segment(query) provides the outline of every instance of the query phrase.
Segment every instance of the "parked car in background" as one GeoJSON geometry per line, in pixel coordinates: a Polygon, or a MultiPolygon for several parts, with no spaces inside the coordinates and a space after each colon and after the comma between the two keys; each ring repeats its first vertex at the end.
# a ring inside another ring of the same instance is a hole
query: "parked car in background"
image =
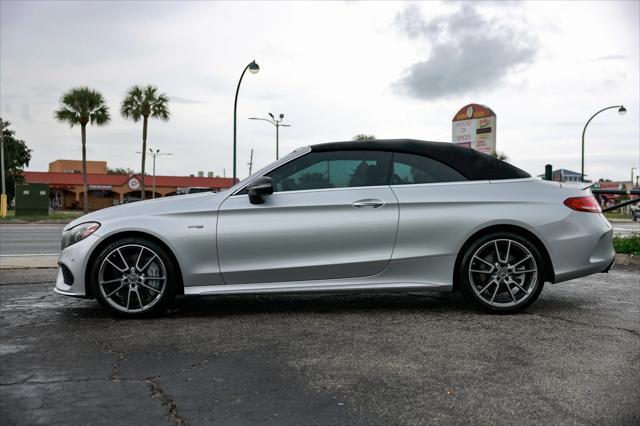
{"type": "Polygon", "coordinates": [[[176,193],[176,195],[182,195],[198,193],[207,192],[213,192],[215,191],[211,188],[207,187],[190,187],[186,188],[179,188],[176,193]]]}
{"type": "Polygon", "coordinates": [[[474,304],[492,313],[514,313],[534,303],[545,283],[555,283],[608,270],[613,262],[612,228],[589,190],[540,180],[507,163],[470,149],[451,144],[410,140],[379,140],[375,141],[327,143],[301,148],[263,169],[224,192],[191,194],[182,197],[162,198],[97,211],[72,222],[65,228],[55,291],[65,295],[94,298],[111,313],[131,318],[162,312],[177,294],[195,295],[356,291],[461,290],[474,304]]]}
{"type": "Polygon", "coordinates": [[[137,202],[142,200],[141,198],[131,197],[123,199],[121,203],[119,204],[125,204],[137,202]]]}

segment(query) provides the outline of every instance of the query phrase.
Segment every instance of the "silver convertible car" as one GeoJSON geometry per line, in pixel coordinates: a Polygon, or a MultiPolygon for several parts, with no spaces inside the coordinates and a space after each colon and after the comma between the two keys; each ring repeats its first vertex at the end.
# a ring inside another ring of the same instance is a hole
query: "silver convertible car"
{"type": "Polygon", "coordinates": [[[109,208],[86,215],[69,224],[63,232],[56,293],[94,299],[114,314],[131,317],[162,313],[176,295],[252,294],[257,293],[420,290],[461,291],[474,303],[490,312],[507,313],[523,310],[539,296],[545,282],[554,283],[608,270],[613,262],[612,229],[589,190],[537,179],[509,164],[479,152],[452,144],[411,140],[380,140],[376,141],[326,143],[298,149],[224,192],[195,194],[157,199],[109,208]]]}

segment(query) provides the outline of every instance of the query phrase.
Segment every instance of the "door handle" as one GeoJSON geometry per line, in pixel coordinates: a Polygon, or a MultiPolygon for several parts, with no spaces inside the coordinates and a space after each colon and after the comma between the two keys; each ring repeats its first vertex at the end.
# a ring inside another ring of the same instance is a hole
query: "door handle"
{"type": "Polygon", "coordinates": [[[376,199],[364,199],[356,201],[352,204],[353,207],[360,208],[378,208],[384,205],[385,204],[382,200],[376,199]]]}

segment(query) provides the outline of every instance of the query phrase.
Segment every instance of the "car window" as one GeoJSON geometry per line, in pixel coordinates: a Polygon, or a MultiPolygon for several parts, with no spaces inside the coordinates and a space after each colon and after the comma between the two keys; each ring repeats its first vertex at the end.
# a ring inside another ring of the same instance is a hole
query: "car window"
{"type": "Polygon", "coordinates": [[[366,186],[386,185],[388,176],[391,154],[387,152],[365,151],[333,151],[331,152],[312,152],[302,157],[295,159],[266,175],[272,178],[274,192],[287,191],[366,186]]]}
{"type": "Polygon", "coordinates": [[[430,183],[464,181],[468,180],[464,176],[454,169],[436,160],[426,157],[418,155],[402,153],[395,153],[393,156],[393,174],[391,180],[391,185],[430,183]]]}

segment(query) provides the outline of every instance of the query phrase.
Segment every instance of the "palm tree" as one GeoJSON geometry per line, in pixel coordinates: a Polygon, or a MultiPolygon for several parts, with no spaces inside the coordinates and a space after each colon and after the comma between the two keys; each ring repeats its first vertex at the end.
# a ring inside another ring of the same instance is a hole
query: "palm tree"
{"type": "Polygon", "coordinates": [[[82,150],[83,199],[84,212],[88,213],[88,187],[86,165],[86,128],[87,124],[102,126],[107,124],[110,120],[109,109],[101,93],[87,87],[79,87],[68,90],[62,97],[60,101],[61,105],[59,110],[55,111],[54,115],[57,120],[68,123],[72,129],[76,124],[81,126],[82,150]]]}
{"type": "Polygon", "coordinates": [[[367,134],[358,134],[351,139],[354,141],[367,141],[374,140],[377,138],[373,135],[367,134]]]}
{"type": "Polygon", "coordinates": [[[142,148],[141,175],[141,198],[145,199],[145,173],[146,147],[148,122],[149,117],[159,119],[163,121],[168,121],[170,116],[168,105],[169,100],[165,93],[158,94],[157,87],[149,85],[143,86],[137,85],[130,88],[122,102],[121,107],[121,115],[125,118],[131,118],[134,122],[138,122],[142,117],[143,121],[142,148]]]}
{"type": "Polygon", "coordinates": [[[491,155],[495,158],[496,158],[502,161],[508,161],[508,157],[504,152],[500,152],[494,151],[491,155]]]}

